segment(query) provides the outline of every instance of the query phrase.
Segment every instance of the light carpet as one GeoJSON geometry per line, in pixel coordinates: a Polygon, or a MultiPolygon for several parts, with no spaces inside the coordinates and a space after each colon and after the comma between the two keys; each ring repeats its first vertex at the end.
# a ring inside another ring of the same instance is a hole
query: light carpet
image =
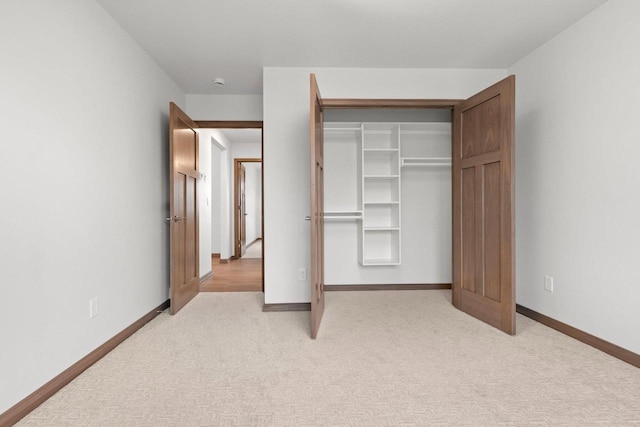
{"type": "Polygon", "coordinates": [[[452,308],[449,291],[437,291],[332,292],[326,294],[326,309],[317,341],[309,338],[309,312],[263,313],[261,293],[227,293],[201,294],[176,316],[163,313],[25,418],[19,426],[462,426],[611,426],[640,425],[640,370],[533,321],[517,315],[518,335],[509,336],[452,308]]]}

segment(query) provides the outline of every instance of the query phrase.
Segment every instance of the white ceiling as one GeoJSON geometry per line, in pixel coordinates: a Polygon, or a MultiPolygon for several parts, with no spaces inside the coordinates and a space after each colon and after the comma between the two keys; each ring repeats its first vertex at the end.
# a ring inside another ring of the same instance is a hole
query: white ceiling
{"type": "Polygon", "coordinates": [[[297,67],[462,68],[506,68],[605,2],[606,0],[168,0],[97,0],[188,94],[262,94],[262,66],[297,67]],[[216,77],[224,77],[228,83],[223,88],[214,88],[211,81],[216,77]]]}

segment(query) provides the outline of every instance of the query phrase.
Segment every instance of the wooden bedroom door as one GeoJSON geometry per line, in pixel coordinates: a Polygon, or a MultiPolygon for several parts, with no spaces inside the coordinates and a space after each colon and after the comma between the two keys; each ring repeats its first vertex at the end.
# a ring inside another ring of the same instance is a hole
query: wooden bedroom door
{"type": "Polygon", "coordinates": [[[453,270],[452,299],[455,307],[509,334],[515,334],[515,291],[514,184],[514,133],[515,76],[510,76],[455,106],[453,117],[453,270]]]}
{"type": "Polygon", "coordinates": [[[314,73],[310,75],[310,97],[311,101],[310,114],[310,156],[311,160],[310,169],[310,188],[311,198],[310,202],[311,254],[310,270],[311,284],[311,337],[315,339],[319,329],[324,309],[324,173],[323,150],[323,113],[322,100],[314,73]]]}
{"type": "Polygon", "coordinates": [[[198,219],[198,199],[199,155],[197,125],[181,110],[174,103],[170,103],[170,159],[169,163],[170,171],[170,215],[168,219],[170,223],[170,310],[171,314],[175,314],[199,293],[199,252],[198,219]]]}

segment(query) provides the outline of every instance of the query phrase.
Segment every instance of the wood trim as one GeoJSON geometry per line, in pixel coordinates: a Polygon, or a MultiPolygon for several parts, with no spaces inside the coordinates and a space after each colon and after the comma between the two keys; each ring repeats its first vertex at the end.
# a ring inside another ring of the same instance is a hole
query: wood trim
{"type": "Polygon", "coordinates": [[[215,258],[219,259],[221,255],[220,253],[212,253],[211,256],[212,254],[212,259],[217,259],[215,258]]]}
{"type": "MultiPolygon", "coordinates": [[[[230,261],[230,259],[224,259],[220,259],[219,263],[222,264],[228,264],[230,261]]],[[[234,259],[233,256],[231,259],[234,259]]]]}
{"type": "Polygon", "coordinates": [[[27,415],[73,380],[133,334],[169,307],[170,301],[166,300],[126,328],[48,382],[12,407],[0,415],[0,426],[8,426],[16,423],[27,415]]]}
{"type": "Polygon", "coordinates": [[[260,158],[234,158],[235,161],[243,163],[262,163],[262,159],[260,158]]]}
{"type": "MultiPolygon", "coordinates": [[[[264,165],[264,128],[262,128],[261,133],[261,158],[263,162],[261,170],[261,233],[263,239],[265,234],[264,217],[264,211],[265,213],[264,204],[264,165]]],[[[264,239],[262,245],[262,272],[261,285],[263,294],[265,290],[265,250],[264,239]]]]}
{"type": "Polygon", "coordinates": [[[432,108],[451,109],[456,105],[463,101],[455,99],[322,99],[322,107],[325,109],[363,109],[398,108],[402,109],[419,108],[432,108]]]}
{"type": "Polygon", "coordinates": [[[268,304],[264,303],[262,311],[265,312],[276,312],[299,311],[311,311],[311,303],[288,303],[268,304]]]}
{"type": "Polygon", "coordinates": [[[244,128],[259,129],[263,129],[263,121],[200,121],[196,120],[195,122],[199,128],[206,128],[229,129],[240,129],[244,128]]]}
{"type": "Polygon", "coordinates": [[[434,284],[378,284],[334,285],[324,285],[324,291],[376,291],[399,290],[426,290],[447,289],[451,289],[451,283],[436,283],[434,284]]]}
{"type": "Polygon", "coordinates": [[[200,282],[204,281],[211,277],[213,273],[213,271],[210,271],[204,275],[200,277],[200,282]]]}
{"type": "Polygon", "coordinates": [[[634,366],[640,368],[640,354],[635,353],[609,342],[564,323],[528,308],[521,305],[517,304],[516,309],[517,312],[555,330],[584,343],[634,366]]]}

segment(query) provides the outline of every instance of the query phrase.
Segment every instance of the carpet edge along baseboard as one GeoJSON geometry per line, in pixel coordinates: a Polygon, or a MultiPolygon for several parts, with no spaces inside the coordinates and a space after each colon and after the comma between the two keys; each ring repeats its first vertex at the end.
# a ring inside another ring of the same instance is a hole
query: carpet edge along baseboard
{"type": "Polygon", "coordinates": [[[638,354],[571,326],[521,305],[517,304],[516,309],[517,312],[542,324],[577,340],[634,366],[640,368],[640,354],[638,354]]]}
{"type": "Polygon", "coordinates": [[[16,423],[35,409],[99,360],[145,325],[163,311],[171,305],[168,299],[162,303],[107,341],[101,345],[58,375],[0,415],[0,426],[10,426],[16,423]]]}

